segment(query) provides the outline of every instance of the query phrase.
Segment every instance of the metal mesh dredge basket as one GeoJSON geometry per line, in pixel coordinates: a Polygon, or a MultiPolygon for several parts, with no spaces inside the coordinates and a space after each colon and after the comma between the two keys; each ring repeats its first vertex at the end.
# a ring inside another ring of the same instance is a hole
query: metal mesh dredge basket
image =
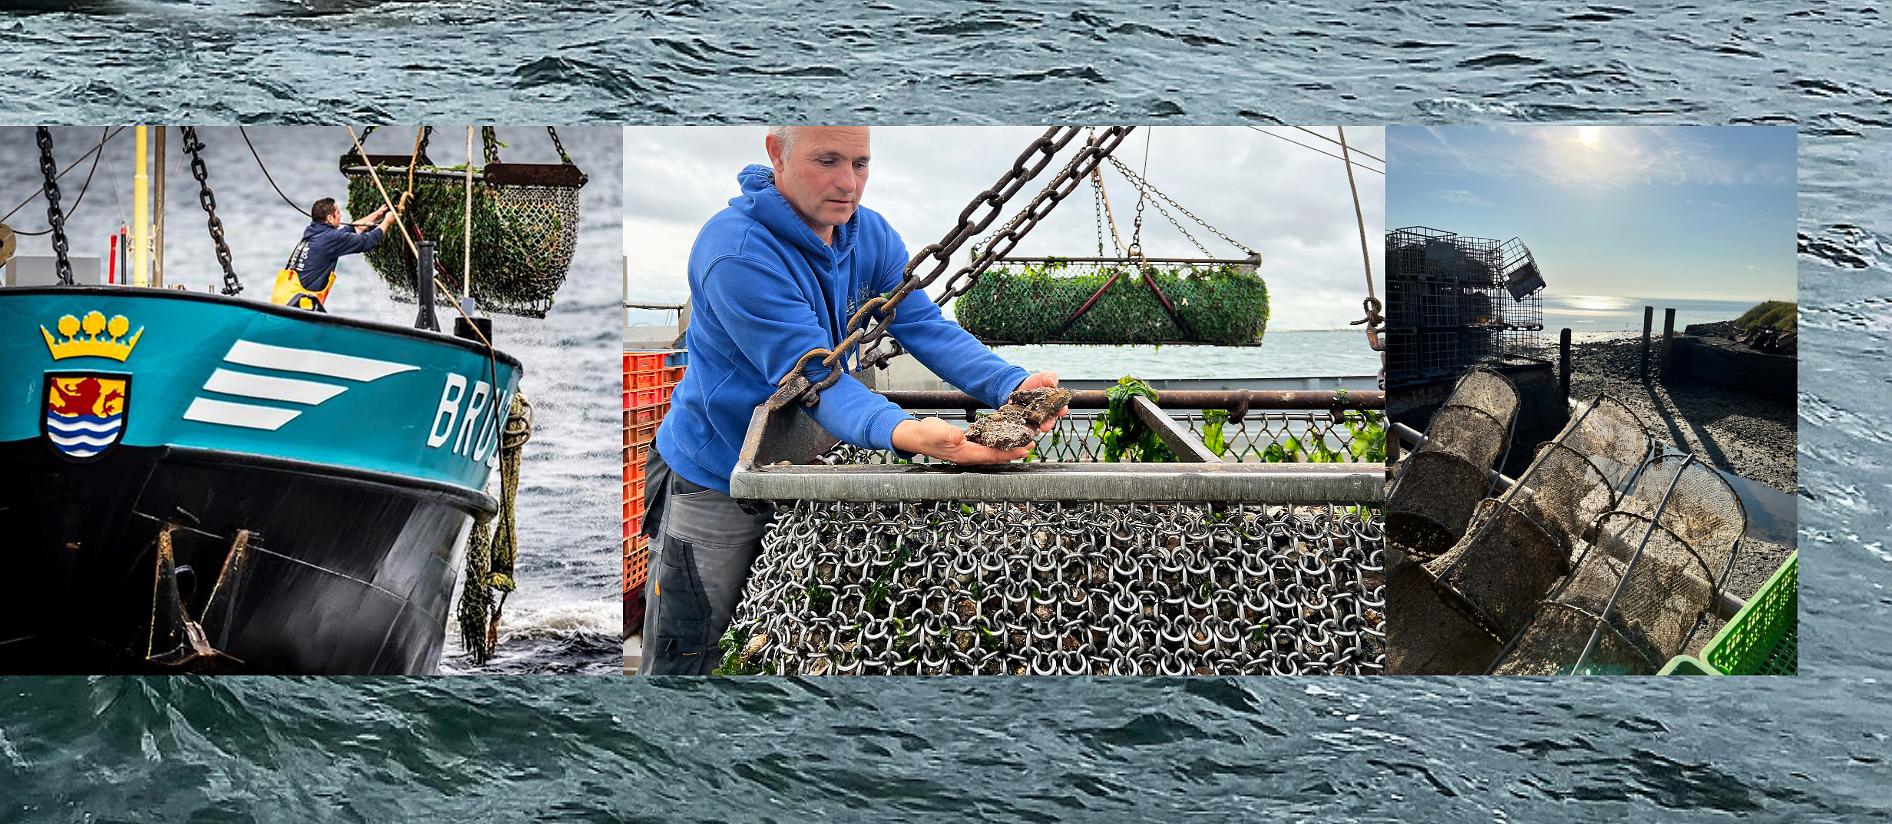
{"type": "MultiPolygon", "coordinates": [[[[574,163],[538,164],[490,162],[473,173],[472,294],[488,311],[543,318],[566,278],[576,249],[581,189],[587,178],[574,163]]],[[[457,296],[468,294],[466,274],[462,269],[466,206],[465,171],[433,166],[422,151],[414,166],[413,197],[403,219],[425,239],[436,243],[437,276],[457,296]]],[[[398,301],[416,301],[412,255],[404,242],[384,242],[364,255],[398,301]]],[[[344,155],[341,171],[347,180],[350,213],[363,216],[384,204],[383,196],[358,155],[344,155]]],[[[407,186],[409,156],[368,155],[389,195],[398,199],[407,186]]]]}
{"type": "Polygon", "coordinates": [[[954,318],[981,341],[1026,344],[1050,341],[1113,344],[1205,343],[1227,345],[1260,344],[1269,314],[1267,287],[1261,277],[1241,265],[1172,268],[1079,265],[988,269],[955,304],[954,318]],[[1147,273],[1175,312],[1174,318],[1144,278],[1147,273]]]}
{"type": "MultiPolygon", "coordinates": [[[[1189,463],[1047,462],[981,468],[869,462],[885,455],[797,438],[784,409],[772,431],[763,409],[731,483],[734,495],[773,500],[777,510],[725,643],[724,671],[790,674],[1100,674],[1377,673],[1384,659],[1383,530],[1378,501],[1385,478],[1382,463],[1290,464],[1221,461],[1199,444],[1170,443],[1189,463]],[[775,464],[785,442],[819,454],[802,464],[775,464]]],[[[1071,427],[1064,445],[1080,456],[1101,453],[1087,428],[1071,427]]],[[[1189,437],[1186,411],[1172,410],[1165,440],[1189,437]]]]}

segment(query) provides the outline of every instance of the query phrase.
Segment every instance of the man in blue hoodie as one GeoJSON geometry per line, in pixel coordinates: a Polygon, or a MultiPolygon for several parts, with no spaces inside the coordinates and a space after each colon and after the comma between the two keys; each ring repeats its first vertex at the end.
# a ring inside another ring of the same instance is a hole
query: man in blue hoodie
{"type": "MultiPolygon", "coordinates": [[[[323,198],[314,203],[310,212],[312,222],[306,227],[301,241],[291,256],[288,268],[294,271],[302,293],[316,296],[317,300],[313,308],[319,309],[325,302],[334,281],[334,271],[339,260],[344,255],[366,252],[379,244],[396,218],[396,212],[384,206],[371,213],[363,222],[346,224],[342,222],[338,205],[333,198],[323,198]]],[[[278,302],[289,303],[294,299],[289,290],[278,289],[278,302]]],[[[401,202],[404,206],[410,193],[403,193],[401,202]]]]}
{"type": "MultiPolygon", "coordinates": [[[[774,127],[764,142],[773,168],[752,164],[737,175],[742,192],[706,223],[696,239],[687,265],[693,305],[686,340],[691,366],[676,390],[647,462],[645,532],[653,537],[640,674],[708,674],[720,661],[717,640],[727,630],[771,515],[764,504],[751,510],[729,497],[729,479],[754,408],[769,398],[781,377],[810,349],[835,347],[847,334],[847,322],[863,302],[898,289],[908,257],[905,245],[883,217],[859,205],[868,174],[869,136],[867,127],[774,127]]],[[[809,414],[830,433],[849,444],[966,464],[995,464],[1025,457],[1028,448],[1000,451],[966,440],[963,430],[939,418],[917,419],[850,377],[825,390],[809,414]]],[[[996,409],[1016,390],[1057,386],[1053,373],[1030,375],[993,354],[917,291],[898,305],[889,332],[930,371],[996,409]]],[[[803,370],[815,382],[829,372],[816,361],[803,370]]]]}

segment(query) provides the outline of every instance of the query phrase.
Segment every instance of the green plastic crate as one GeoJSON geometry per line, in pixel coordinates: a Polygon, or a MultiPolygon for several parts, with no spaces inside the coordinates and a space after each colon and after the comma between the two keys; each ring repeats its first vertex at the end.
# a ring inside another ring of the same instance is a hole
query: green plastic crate
{"type": "Polygon", "coordinates": [[[1713,668],[1731,675],[1797,675],[1797,550],[1703,650],[1702,659],[1713,668]]]}
{"type": "Polygon", "coordinates": [[[1722,674],[1694,657],[1683,655],[1672,658],[1657,675],[1718,675],[1722,674]]]}

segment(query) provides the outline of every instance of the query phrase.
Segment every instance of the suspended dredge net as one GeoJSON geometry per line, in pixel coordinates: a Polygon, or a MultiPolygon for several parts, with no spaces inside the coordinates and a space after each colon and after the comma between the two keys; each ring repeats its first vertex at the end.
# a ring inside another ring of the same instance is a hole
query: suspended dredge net
{"type": "Polygon", "coordinates": [[[1555,440],[1540,446],[1530,467],[1502,497],[1479,500],[1461,538],[1442,554],[1394,570],[1389,600],[1398,616],[1390,640],[1395,650],[1394,672],[1427,672],[1428,662],[1451,661],[1450,672],[1484,671],[1503,643],[1518,637],[1547,596],[1569,572],[1595,519],[1617,507],[1617,493],[1650,453],[1651,442],[1635,413],[1612,398],[1600,397],[1572,419],[1555,440]]]}
{"type": "Polygon", "coordinates": [[[988,268],[954,305],[954,317],[968,332],[988,343],[1035,344],[1049,341],[1106,344],[1202,343],[1228,345],[1260,344],[1270,315],[1266,282],[1249,266],[1232,264],[1212,266],[1136,266],[1127,262],[1121,265],[1075,264],[1007,266],[988,268]]]}
{"type": "Polygon", "coordinates": [[[1473,368],[1461,376],[1453,392],[1428,423],[1424,442],[1401,462],[1388,497],[1387,512],[1395,543],[1420,561],[1434,557],[1462,536],[1474,509],[1493,487],[1488,470],[1508,453],[1519,397],[1514,384],[1503,374],[1487,368],[1473,368]]]}
{"type": "MultiPolygon", "coordinates": [[[[1374,674],[1384,670],[1384,526],[1377,502],[1156,501],[824,500],[780,500],[724,646],[723,672],[793,674],[1374,674]]],[[[1291,438],[1324,440],[1337,453],[1356,443],[1342,426],[1296,419],[1293,413],[1254,414],[1228,425],[1228,458],[1259,455],[1291,438]]],[[[1104,452],[1083,415],[1075,412],[1061,421],[1057,460],[1088,463],[1104,452]]],[[[893,456],[839,445],[821,458],[831,464],[879,463],[893,456]]]]}
{"type": "MultiPolygon", "coordinates": [[[[488,163],[473,172],[471,240],[472,294],[488,311],[531,317],[545,317],[567,275],[575,252],[579,222],[580,190],[587,178],[570,160],[560,164],[488,163]]],[[[435,242],[436,277],[457,297],[468,293],[465,265],[466,171],[432,165],[422,152],[414,166],[412,197],[402,220],[423,239],[435,242]]],[[[348,182],[349,213],[364,216],[383,205],[382,187],[397,201],[408,188],[409,156],[372,155],[380,187],[356,154],[342,157],[342,172],[348,182]]],[[[416,301],[413,254],[403,242],[383,242],[364,255],[398,301],[416,301]]],[[[437,293],[437,300],[450,300],[446,293],[437,293]]]]}
{"type": "Polygon", "coordinates": [[[1634,490],[1595,523],[1594,540],[1578,557],[1573,571],[1491,669],[1497,674],[1655,674],[1671,657],[1680,654],[1714,606],[1746,526],[1746,516],[1738,495],[1718,472],[1686,455],[1666,455],[1652,459],[1636,478],[1634,490]]]}

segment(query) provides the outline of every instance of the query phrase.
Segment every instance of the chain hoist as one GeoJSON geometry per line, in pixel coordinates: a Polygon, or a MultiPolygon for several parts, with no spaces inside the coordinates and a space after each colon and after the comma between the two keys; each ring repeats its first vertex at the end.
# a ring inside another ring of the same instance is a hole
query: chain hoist
{"type": "Polygon", "coordinates": [[[214,244],[217,258],[223,273],[224,283],[221,293],[227,296],[235,296],[244,289],[234,270],[232,256],[225,238],[223,223],[217,215],[215,195],[207,181],[208,172],[201,153],[205,146],[197,137],[195,127],[181,127],[185,150],[190,156],[191,173],[199,185],[199,201],[206,214],[209,233],[214,244]]]}
{"type": "Polygon", "coordinates": [[[500,162],[499,145],[496,129],[490,126],[483,126],[481,130],[482,145],[485,162],[489,164],[500,162]]]}
{"type": "MultiPolygon", "coordinates": [[[[1146,191],[1161,200],[1152,202],[1161,213],[1199,249],[1213,258],[1211,253],[1172,216],[1163,208],[1162,203],[1167,202],[1183,214],[1218,237],[1248,254],[1255,255],[1256,251],[1236,241],[1216,227],[1195,215],[1172,198],[1140,177],[1119,160],[1112,158],[1111,162],[1116,169],[1139,190],[1140,195],[1146,191]]],[[[1139,226],[1141,217],[1142,201],[1140,196],[1139,203],[1139,226]]]]}
{"type": "MultiPolygon", "coordinates": [[[[831,349],[816,348],[803,355],[778,382],[778,389],[768,402],[773,410],[798,400],[807,407],[818,403],[818,393],[838,381],[844,371],[845,352],[865,347],[856,365],[880,367],[904,350],[886,334],[895,317],[894,307],[915,290],[928,287],[952,265],[952,254],[997,219],[1009,199],[1053,161],[1058,153],[1083,131],[1078,127],[1052,127],[1031,143],[992,187],[980,193],[961,211],[957,223],[940,242],[929,245],[914,256],[904,270],[900,286],[891,295],[869,299],[849,318],[847,337],[831,349]],[[802,369],[817,356],[831,372],[819,382],[809,382],[802,369]],[[934,264],[923,277],[915,273],[930,259],[934,264]],[[876,311],[882,313],[877,322],[869,323],[876,311]]],[[[979,274],[1009,252],[1123,141],[1134,127],[1108,127],[1096,141],[1087,142],[1037,196],[978,251],[973,261],[954,272],[946,281],[941,295],[933,302],[942,305],[971,289],[979,274]]]]}
{"type": "Polygon", "coordinates": [[[50,129],[40,125],[35,133],[40,153],[40,164],[44,179],[44,196],[47,202],[48,220],[51,227],[53,248],[56,256],[56,270],[59,283],[65,286],[76,285],[69,256],[69,249],[64,222],[64,216],[60,206],[60,191],[57,181],[58,171],[53,152],[53,142],[50,129]]]}

